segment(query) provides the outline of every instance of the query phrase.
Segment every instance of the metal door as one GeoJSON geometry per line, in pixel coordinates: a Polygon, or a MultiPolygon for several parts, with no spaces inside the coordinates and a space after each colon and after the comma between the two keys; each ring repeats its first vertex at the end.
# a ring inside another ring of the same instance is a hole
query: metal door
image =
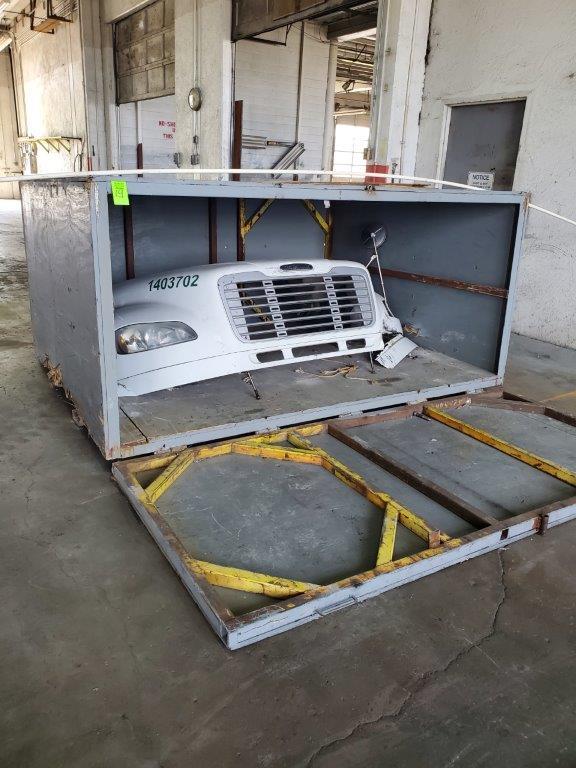
{"type": "Polygon", "coordinates": [[[519,100],[452,106],[451,111],[450,122],[443,178],[449,181],[472,184],[498,190],[512,190],[519,147],[526,101],[519,100]],[[468,175],[475,172],[485,174],[478,184],[468,175]]]}

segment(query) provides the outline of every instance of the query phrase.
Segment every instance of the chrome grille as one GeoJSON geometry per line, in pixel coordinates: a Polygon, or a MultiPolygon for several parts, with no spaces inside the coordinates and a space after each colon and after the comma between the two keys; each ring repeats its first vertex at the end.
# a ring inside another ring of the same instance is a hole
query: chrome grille
{"type": "Polygon", "coordinates": [[[346,330],[365,327],[373,324],[373,309],[371,290],[364,275],[352,273],[340,274],[334,271],[330,274],[296,277],[254,279],[255,275],[235,275],[227,278],[221,286],[221,291],[229,316],[238,335],[243,341],[254,341],[346,330]]]}

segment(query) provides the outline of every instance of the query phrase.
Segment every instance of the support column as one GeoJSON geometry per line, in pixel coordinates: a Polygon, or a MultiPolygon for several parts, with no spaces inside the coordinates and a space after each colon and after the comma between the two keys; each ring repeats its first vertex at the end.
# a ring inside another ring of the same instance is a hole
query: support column
{"type": "Polygon", "coordinates": [[[369,147],[368,170],[379,171],[386,165],[390,172],[414,175],[418,137],[419,117],[421,111],[429,24],[432,0],[380,0],[375,56],[375,66],[371,108],[372,112],[369,147]]]}
{"type": "Polygon", "coordinates": [[[338,45],[331,42],[329,52],[326,97],[326,104],[324,120],[324,131],[322,161],[322,169],[330,171],[333,169],[333,158],[334,140],[335,122],[334,111],[336,84],[337,60],[338,45]]]}
{"type": "Polygon", "coordinates": [[[217,168],[228,167],[230,162],[230,135],[232,100],[232,85],[231,0],[175,0],[175,36],[176,130],[177,150],[181,155],[181,167],[190,167],[195,164],[202,168],[213,167],[217,168]],[[202,105],[198,111],[192,111],[187,100],[192,87],[200,88],[202,96],[202,105]]]}
{"type": "Polygon", "coordinates": [[[108,168],[107,159],[106,117],[103,78],[102,59],[102,41],[99,3],[94,3],[89,0],[79,0],[79,12],[85,105],[86,128],[85,165],[84,170],[100,170],[108,168]]]}

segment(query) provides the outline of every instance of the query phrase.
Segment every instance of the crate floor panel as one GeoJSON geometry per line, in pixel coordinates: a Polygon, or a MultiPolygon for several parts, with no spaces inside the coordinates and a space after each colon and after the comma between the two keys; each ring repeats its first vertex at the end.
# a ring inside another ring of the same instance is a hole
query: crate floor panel
{"type": "MultiPolygon", "coordinates": [[[[376,560],[383,517],[381,510],[317,466],[235,455],[200,462],[185,473],[156,502],[159,510],[189,552],[198,559],[317,584],[328,584],[371,568],[376,560]]],[[[405,529],[400,529],[396,542],[397,556],[411,554],[422,548],[422,541],[405,529]]]]}
{"type": "Polygon", "coordinates": [[[388,370],[376,364],[372,375],[366,354],[326,359],[259,370],[251,374],[262,398],[256,400],[249,385],[238,374],[131,398],[120,398],[121,411],[128,418],[121,421],[122,443],[129,444],[139,433],[150,441],[182,433],[276,417],[285,414],[335,408],[341,403],[348,404],[348,411],[360,410],[354,404],[377,398],[424,391],[437,387],[457,387],[461,383],[490,378],[495,375],[476,367],[434,351],[419,348],[413,358],[407,358],[394,369],[388,370]],[[358,369],[349,375],[320,376],[323,371],[330,371],[355,363],[358,369]]]}
{"type": "Polygon", "coordinates": [[[526,406],[473,395],[471,404],[455,406],[468,398],[433,403],[440,410],[550,461],[555,460],[569,468],[564,482],[427,416],[421,405],[383,411],[352,419],[338,419],[313,426],[293,427],[268,435],[169,453],[163,457],[134,459],[115,463],[113,473],[131,502],[215,630],[229,648],[239,648],[458,563],[555,526],[576,517],[576,429],[540,413],[525,413],[526,406]],[[402,465],[408,474],[394,475],[380,467],[376,452],[402,465]],[[395,507],[398,517],[389,547],[382,556],[383,536],[395,507]],[[463,520],[472,507],[492,519],[463,520]],[[439,489],[444,491],[443,504],[435,500],[439,489]]]}
{"type": "MultiPolygon", "coordinates": [[[[572,496],[574,488],[442,424],[420,418],[414,418],[404,421],[368,425],[349,430],[353,435],[361,437],[372,447],[409,466],[484,512],[500,520],[572,496]]],[[[533,444],[539,440],[533,425],[526,426],[523,414],[493,412],[501,422],[508,418],[524,434],[523,444],[533,446],[530,450],[536,451],[533,444]]],[[[469,408],[462,408],[450,412],[460,419],[468,420],[469,408]]],[[[555,432],[556,445],[562,444],[563,432],[555,432]]]]}
{"type": "Polygon", "coordinates": [[[470,405],[464,411],[460,409],[446,409],[448,413],[503,440],[568,468],[576,472],[576,431],[574,427],[542,414],[525,412],[512,412],[490,407],[470,405]]]}

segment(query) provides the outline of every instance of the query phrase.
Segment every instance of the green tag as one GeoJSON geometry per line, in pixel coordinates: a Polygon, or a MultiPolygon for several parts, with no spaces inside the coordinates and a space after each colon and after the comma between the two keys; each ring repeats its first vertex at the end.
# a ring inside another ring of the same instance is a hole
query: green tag
{"type": "Polygon", "coordinates": [[[121,206],[129,206],[130,204],[128,193],[127,183],[124,181],[116,180],[111,182],[111,188],[114,205],[121,206]]]}

